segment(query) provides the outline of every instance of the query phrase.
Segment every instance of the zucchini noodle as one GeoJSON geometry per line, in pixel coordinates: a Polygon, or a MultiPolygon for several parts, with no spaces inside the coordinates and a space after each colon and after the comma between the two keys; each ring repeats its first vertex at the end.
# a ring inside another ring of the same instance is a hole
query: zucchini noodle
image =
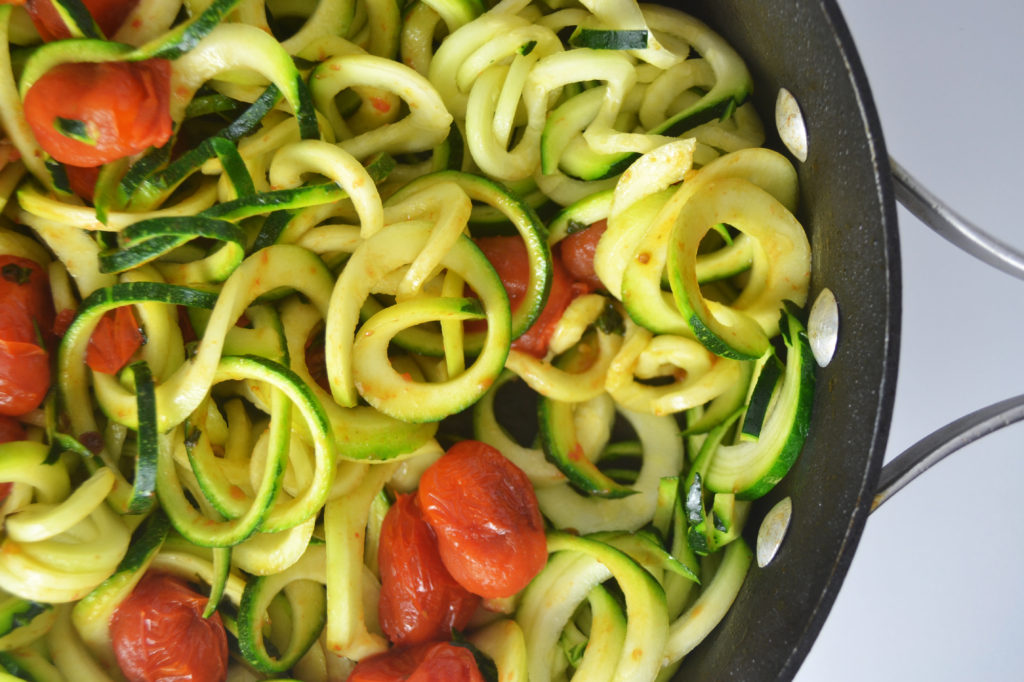
{"type": "Polygon", "coordinates": [[[229,679],[342,680],[362,660],[391,647],[378,621],[380,527],[397,493],[415,490],[420,474],[458,438],[492,444],[528,475],[548,527],[549,561],[523,592],[509,599],[486,601],[462,636],[493,662],[500,679],[667,680],[726,614],[747,575],[751,552],[740,532],[755,500],[785,475],[804,442],[814,380],[802,318],[810,277],[809,241],[797,218],[797,174],[789,159],[767,148],[744,61],[711,28],[678,10],[621,0],[409,0],[140,0],[111,40],[92,37],[77,0],[55,0],[74,38],[42,44],[22,6],[0,5],[0,253],[34,260],[47,270],[55,311],[75,313],[52,351],[54,387],[40,408],[21,417],[28,439],[0,445],[0,481],[12,483],[0,510],[0,668],[57,680],[119,680],[110,616],[149,570],[176,574],[209,595],[231,634],[229,679]],[[70,192],[67,170],[39,147],[25,117],[24,95],[51,67],[70,62],[139,62],[157,57],[170,62],[171,142],[102,166],[91,201],[70,192]],[[542,355],[518,344],[552,300],[577,235],[606,224],[592,255],[599,286],[577,283],[542,355]],[[86,361],[94,332],[106,314],[131,308],[146,340],[128,365],[112,375],[94,371],[86,361]],[[519,297],[511,296],[477,240],[497,234],[522,240],[528,268],[519,297]]]}

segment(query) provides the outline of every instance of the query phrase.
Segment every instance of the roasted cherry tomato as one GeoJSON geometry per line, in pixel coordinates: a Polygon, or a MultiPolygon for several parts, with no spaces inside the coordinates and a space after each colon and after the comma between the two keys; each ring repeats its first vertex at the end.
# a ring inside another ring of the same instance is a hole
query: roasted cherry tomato
{"type": "Polygon", "coordinates": [[[93,201],[95,189],[101,167],[99,166],[83,167],[70,165],[66,164],[64,167],[66,172],[70,189],[78,196],[89,201],[93,201]]]}
{"type": "Polygon", "coordinates": [[[54,336],[62,337],[66,332],[76,315],[76,310],[69,308],[64,308],[56,314],[52,328],[52,332],[54,336]]]}
{"type": "Polygon", "coordinates": [[[413,495],[400,495],[385,517],[382,525],[378,558],[381,577],[381,591],[379,599],[379,616],[382,629],[393,643],[405,646],[429,641],[449,639],[453,629],[462,629],[467,625],[480,600],[457,582],[449,573],[442,562],[433,532],[425,522],[413,495]]]}
{"type": "Polygon", "coordinates": [[[224,680],[227,673],[228,650],[226,633],[218,612],[207,618],[201,617],[208,599],[197,593],[176,577],[158,573],[147,573],[131,593],[116,610],[110,621],[110,631],[114,649],[121,670],[130,682],[149,682],[159,680],[177,680],[199,682],[212,682],[224,680]]]}
{"type": "Polygon", "coordinates": [[[607,220],[601,220],[579,231],[573,233],[564,238],[560,243],[560,255],[568,272],[574,280],[584,282],[593,289],[602,289],[603,285],[594,268],[594,258],[598,242],[607,229],[607,220]]]}
{"type": "Polygon", "coordinates": [[[97,325],[90,338],[86,353],[86,363],[92,369],[98,372],[109,374],[115,374],[123,368],[143,343],[143,336],[130,306],[122,306],[104,314],[97,325]]]}
{"type": "Polygon", "coordinates": [[[34,343],[0,340],[0,415],[20,416],[38,407],[45,397],[50,385],[50,370],[49,355],[46,350],[34,343]]]}
{"type": "Polygon", "coordinates": [[[469,591],[487,598],[499,598],[513,595],[525,587],[547,562],[547,548],[543,522],[534,490],[526,474],[494,448],[480,441],[463,441],[454,445],[422,475],[417,495],[424,517],[437,536],[438,549],[444,564],[455,579],[469,591]]]}
{"type": "Polygon", "coordinates": [[[46,272],[39,264],[29,259],[4,254],[0,259],[0,415],[19,416],[39,406],[46,394],[50,384],[49,355],[39,342],[47,343],[54,316],[46,272]]]}
{"type": "MultiPolygon", "coordinates": [[[[138,0],[82,0],[84,4],[105,37],[110,38],[116,32],[132,9],[138,4],[138,0]]],[[[70,32],[50,0],[28,0],[26,8],[40,36],[47,42],[72,37],[70,32]]]]}
{"type": "MultiPolygon", "coordinates": [[[[512,236],[483,237],[474,240],[494,267],[506,290],[513,312],[519,307],[525,295],[530,272],[528,254],[522,238],[512,236]]],[[[512,348],[539,357],[544,357],[555,326],[573,297],[572,283],[562,263],[553,254],[552,259],[552,282],[547,300],[541,313],[530,328],[512,343],[512,348]]]]}
{"type": "Polygon", "coordinates": [[[487,258],[498,274],[507,292],[512,310],[518,307],[526,293],[530,269],[528,255],[525,245],[521,238],[513,236],[495,236],[477,238],[473,240],[487,258]]]}
{"type": "Polygon", "coordinates": [[[19,421],[7,416],[0,416],[0,443],[4,443],[25,440],[26,434],[19,421]]]}
{"type": "MultiPolygon", "coordinates": [[[[23,440],[27,437],[24,429],[18,421],[8,416],[0,416],[0,443],[5,443],[23,440]]],[[[0,504],[2,504],[9,494],[12,487],[12,482],[2,482],[0,485],[0,504]]]]}
{"type": "Polygon", "coordinates": [[[349,682],[484,682],[472,653],[467,648],[446,642],[427,642],[418,645],[390,650],[364,659],[357,664],[348,678],[349,682]]]}
{"type": "Polygon", "coordinates": [[[47,272],[37,263],[29,259],[4,254],[0,258],[0,340],[36,343],[40,340],[36,328],[43,334],[49,333],[53,323],[53,307],[50,295],[47,272]]]}
{"type": "Polygon", "coordinates": [[[85,167],[98,166],[166,143],[173,131],[169,108],[171,68],[168,60],[152,59],[140,62],[66,63],[51,68],[32,85],[24,99],[25,115],[41,147],[56,160],[66,164],[85,167]]]}

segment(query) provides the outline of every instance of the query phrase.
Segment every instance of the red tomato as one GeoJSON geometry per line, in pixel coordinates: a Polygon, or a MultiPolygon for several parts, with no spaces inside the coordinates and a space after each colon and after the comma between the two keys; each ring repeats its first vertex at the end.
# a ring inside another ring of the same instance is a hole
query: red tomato
{"type": "Polygon", "coordinates": [[[51,301],[47,272],[37,263],[29,259],[8,255],[0,255],[0,339],[30,343],[38,343],[36,328],[47,334],[53,325],[53,306],[51,301]]]}
{"type": "MultiPolygon", "coordinates": [[[[0,416],[0,443],[5,443],[23,440],[27,437],[24,429],[18,421],[7,416],[0,416]]],[[[12,482],[4,482],[0,484],[0,505],[6,499],[12,487],[12,482]]]]}
{"type": "Polygon", "coordinates": [[[38,407],[45,397],[50,385],[50,370],[49,355],[46,350],[34,343],[0,340],[0,415],[20,416],[38,407]]]}
{"type": "Polygon", "coordinates": [[[226,633],[218,612],[207,618],[201,617],[208,600],[175,577],[158,573],[147,573],[127,598],[119,605],[110,621],[110,632],[119,667],[130,682],[148,682],[158,680],[175,680],[199,682],[211,682],[225,680],[227,672],[228,650],[226,633]]]}
{"type": "Polygon", "coordinates": [[[442,562],[433,532],[425,521],[413,495],[400,495],[385,517],[382,525],[378,558],[381,577],[381,591],[379,601],[379,616],[382,629],[392,642],[399,645],[409,645],[449,638],[453,629],[462,629],[467,625],[480,600],[459,584],[449,573],[442,562]]]}
{"type": "Polygon", "coordinates": [[[104,314],[97,325],[90,338],[86,354],[86,363],[92,369],[100,373],[114,374],[120,371],[142,345],[143,336],[130,306],[122,306],[104,314]]]}
{"type": "Polygon", "coordinates": [[[89,201],[93,201],[95,186],[99,176],[100,166],[83,167],[70,165],[65,165],[65,170],[67,175],[70,188],[77,196],[89,201]]]}
{"type": "Polygon", "coordinates": [[[66,332],[76,315],[76,311],[74,309],[67,308],[63,309],[55,316],[52,328],[52,334],[61,338],[66,332]]]}
{"type": "Polygon", "coordinates": [[[525,473],[493,447],[478,441],[462,441],[453,446],[422,474],[417,495],[424,517],[437,536],[438,549],[445,566],[455,579],[469,591],[487,598],[499,598],[513,595],[525,587],[547,562],[547,548],[543,522],[533,488],[525,473]]]}
{"type": "Polygon", "coordinates": [[[348,682],[484,682],[471,651],[466,648],[446,642],[426,642],[421,644],[403,648],[398,648],[364,659],[357,664],[348,678],[348,682]]]}
{"type": "Polygon", "coordinates": [[[531,327],[512,343],[512,348],[542,358],[546,355],[551,337],[557,324],[571,301],[577,294],[563,264],[557,256],[552,255],[552,284],[546,303],[540,314],[531,327]]]}
{"type": "Polygon", "coordinates": [[[607,220],[601,220],[582,230],[572,233],[560,242],[560,254],[566,268],[573,279],[584,282],[594,289],[603,289],[603,284],[594,269],[594,257],[598,242],[607,229],[607,220]]]}
{"type": "Polygon", "coordinates": [[[474,239],[475,244],[479,247],[498,274],[507,292],[512,310],[517,309],[526,293],[530,271],[528,255],[525,245],[521,238],[513,236],[495,236],[474,239]]]}
{"type": "Polygon", "coordinates": [[[53,308],[50,296],[47,274],[41,266],[32,260],[3,254],[0,258],[0,415],[19,416],[39,406],[46,394],[50,384],[49,354],[39,343],[41,334],[48,335],[53,323],[53,308]]]}
{"type": "Polygon", "coordinates": [[[7,416],[0,416],[0,443],[4,443],[25,440],[26,434],[19,421],[7,416]]]}
{"type": "MultiPolygon", "coordinates": [[[[83,0],[83,4],[89,11],[105,37],[111,37],[121,25],[126,17],[135,6],[139,0],[83,0]]],[[[70,38],[71,34],[50,0],[28,0],[26,8],[38,32],[45,42],[49,42],[53,40],[70,38]]]]}
{"type": "Polygon", "coordinates": [[[25,115],[41,147],[57,161],[75,166],[88,167],[96,166],[164,144],[172,134],[172,122],[169,111],[171,66],[168,60],[152,59],[143,62],[63,63],[49,70],[32,85],[24,99],[25,115]],[[83,123],[89,141],[76,139],[61,132],[60,120],[83,123]]]}
{"type": "MultiPolygon", "coordinates": [[[[552,255],[552,283],[545,306],[532,326],[512,343],[512,348],[541,358],[546,354],[549,341],[556,325],[573,297],[572,283],[563,265],[556,255],[552,255]]],[[[496,270],[508,294],[512,310],[516,311],[525,296],[529,275],[529,261],[525,245],[521,238],[500,236],[481,238],[474,240],[496,270]]],[[[467,329],[474,328],[467,324],[467,329]]]]}

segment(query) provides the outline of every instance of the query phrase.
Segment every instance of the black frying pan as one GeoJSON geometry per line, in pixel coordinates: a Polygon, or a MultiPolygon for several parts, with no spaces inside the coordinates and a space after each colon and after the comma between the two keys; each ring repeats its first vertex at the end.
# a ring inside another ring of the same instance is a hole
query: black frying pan
{"type": "Polygon", "coordinates": [[[793,500],[793,517],[786,539],[768,570],[752,569],[728,616],[701,647],[691,653],[676,680],[787,679],[794,676],[816,637],[839,590],[870,511],[885,449],[895,391],[900,331],[900,269],[895,200],[885,146],[864,73],[839,10],[831,0],[710,0],[685,4],[684,9],[707,21],[743,55],[756,82],[754,98],[771,136],[775,96],[781,86],[793,92],[807,122],[809,157],[798,166],[802,192],[799,217],[808,230],[812,246],[811,301],[824,285],[833,290],[842,307],[841,340],[833,361],[820,372],[810,433],[804,451],[789,475],[751,514],[755,523],[775,501],[788,494],[793,500]]]}
{"type": "MultiPolygon", "coordinates": [[[[802,195],[799,217],[810,233],[813,252],[811,299],[826,285],[841,303],[841,337],[835,359],[820,373],[810,434],[803,455],[780,486],[755,507],[749,530],[752,544],[759,519],[780,497],[791,496],[794,516],[786,539],[768,570],[752,569],[730,613],[704,644],[690,655],[675,680],[765,680],[793,678],[809,651],[835,599],[871,509],[937,459],[997,427],[1024,417],[1023,400],[1016,398],[970,416],[925,440],[880,474],[894,399],[900,334],[901,302],[899,248],[895,204],[896,197],[955,242],[957,225],[937,220],[933,206],[913,194],[913,180],[898,172],[895,184],[867,81],[843,18],[833,0],[697,0],[676,5],[706,21],[728,40],[746,60],[755,80],[755,102],[767,124],[770,146],[780,147],[772,126],[775,96],[781,86],[793,92],[807,121],[810,155],[799,167],[802,195]]],[[[983,257],[992,262],[1006,258],[998,244],[983,257]]],[[[1003,270],[1019,269],[1011,255],[1003,270]]]]}

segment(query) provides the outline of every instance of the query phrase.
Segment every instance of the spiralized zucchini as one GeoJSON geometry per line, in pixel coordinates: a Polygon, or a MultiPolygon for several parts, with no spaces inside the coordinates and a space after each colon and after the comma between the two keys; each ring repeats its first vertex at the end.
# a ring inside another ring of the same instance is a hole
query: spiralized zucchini
{"type": "Polygon", "coordinates": [[[53,679],[104,680],[116,669],[109,626],[111,614],[148,569],[172,572],[207,591],[233,633],[231,679],[343,680],[357,661],[390,647],[377,622],[379,528],[394,494],[415,489],[419,475],[457,437],[490,442],[528,474],[549,527],[550,562],[522,594],[482,609],[464,636],[494,662],[501,679],[666,680],[728,611],[751,562],[741,531],[751,505],[785,473],[804,439],[813,384],[800,317],[810,278],[809,243],[796,217],[797,175],[787,158],[767,149],[743,60],[711,29],[680,11],[622,0],[382,1],[141,0],[112,40],[82,39],[74,50],[40,43],[22,8],[0,5],[0,252],[34,259],[48,269],[55,308],[75,312],[54,355],[54,389],[41,408],[23,417],[30,440],[0,445],[0,480],[14,483],[0,510],[0,664],[53,679]],[[67,192],[63,169],[40,149],[26,121],[21,98],[34,80],[64,60],[137,61],[155,56],[171,59],[173,142],[103,168],[93,203],[67,192]],[[565,239],[602,221],[607,225],[593,258],[601,288],[578,293],[554,327],[544,358],[512,347],[543,310],[565,239]],[[116,376],[93,372],[84,362],[91,335],[105,312],[131,305],[147,342],[116,376]],[[525,242],[530,269],[522,302],[515,307],[474,238],[514,234],[525,242]],[[323,343],[323,377],[309,360],[323,343]]]}

